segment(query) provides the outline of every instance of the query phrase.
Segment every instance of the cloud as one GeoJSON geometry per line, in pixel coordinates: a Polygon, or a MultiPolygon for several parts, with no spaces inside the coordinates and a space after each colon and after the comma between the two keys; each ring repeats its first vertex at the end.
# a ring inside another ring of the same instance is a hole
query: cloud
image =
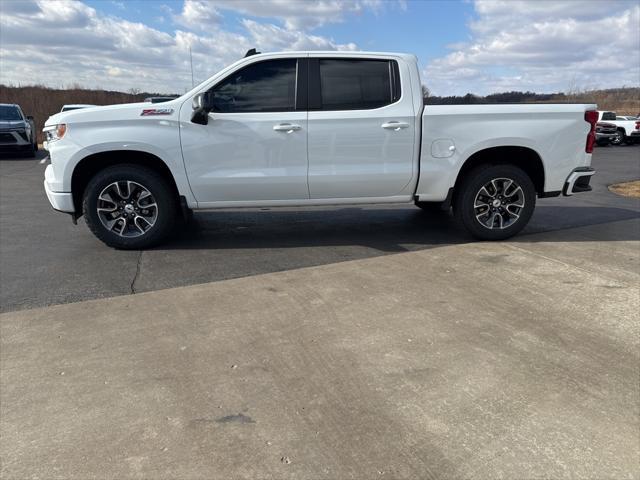
{"type": "Polygon", "coordinates": [[[544,2],[529,0],[476,0],[474,5],[477,16],[470,24],[471,40],[462,44],[451,45],[452,52],[427,64],[423,73],[423,80],[434,94],[446,95],[470,92],[481,94],[509,90],[562,91],[571,87],[598,88],[640,84],[640,63],[638,57],[640,46],[640,6],[635,2],[581,2],[577,9],[576,2],[544,2]]]}
{"type": "Polygon", "coordinates": [[[179,24],[188,28],[192,28],[201,31],[209,30],[217,26],[222,18],[220,14],[213,3],[202,0],[185,0],[182,12],[174,16],[174,20],[179,24]]]}
{"type": "Polygon", "coordinates": [[[118,67],[107,67],[107,71],[106,72],[108,76],[115,77],[122,75],[122,70],[118,67]]]}
{"type": "Polygon", "coordinates": [[[254,21],[245,19],[242,23],[254,41],[256,45],[265,45],[271,50],[347,50],[352,51],[357,50],[357,46],[353,43],[343,44],[337,44],[331,39],[320,36],[310,35],[298,30],[292,30],[286,29],[270,24],[261,24],[254,21]]]}
{"type": "Polygon", "coordinates": [[[207,23],[198,18],[196,12],[204,18],[210,17],[217,18],[222,10],[232,11],[244,15],[253,17],[274,19],[283,23],[285,28],[290,30],[313,29],[329,23],[342,22],[347,14],[360,14],[367,10],[376,12],[381,10],[384,4],[382,0],[350,0],[346,1],[338,0],[218,0],[214,2],[195,0],[185,0],[183,10],[177,18],[186,26],[193,28],[200,28],[207,23]]]}
{"type": "Polygon", "coordinates": [[[29,1],[25,0],[20,2],[3,2],[0,20],[0,82],[15,84],[42,84],[59,87],[76,84],[92,88],[97,87],[120,90],[135,88],[151,92],[180,93],[191,87],[189,47],[192,51],[196,81],[204,80],[225,66],[241,58],[249,48],[256,47],[262,51],[303,49],[353,50],[358,48],[354,43],[340,44],[329,38],[254,20],[245,19],[240,22],[240,31],[224,30],[211,9],[206,10],[209,17],[195,13],[204,6],[199,2],[189,2],[189,8],[180,12],[184,19],[208,18],[207,28],[178,29],[172,33],[163,32],[141,23],[98,14],[96,10],[79,1],[29,1]]]}

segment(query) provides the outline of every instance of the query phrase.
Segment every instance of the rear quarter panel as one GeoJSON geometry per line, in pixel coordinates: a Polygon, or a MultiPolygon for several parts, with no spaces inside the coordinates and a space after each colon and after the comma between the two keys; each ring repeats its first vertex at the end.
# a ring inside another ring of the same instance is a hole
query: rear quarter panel
{"type": "Polygon", "coordinates": [[[533,104],[529,105],[476,105],[426,106],[423,113],[420,167],[420,178],[416,193],[423,201],[439,201],[445,199],[450,188],[454,186],[458,174],[467,159],[477,152],[489,148],[503,146],[516,146],[529,148],[537,153],[541,159],[545,170],[545,192],[561,190],[567,177],[575,167],[591,165],[591,154],[585,153],[586,140],[590,127],[584,119],[584,111],[597,109],[595,105],[533,104]],[[433,155],[432,146],[435,141],[444,139],[456,146],[452,155],[446,158],[437,158],[433,155]]]}

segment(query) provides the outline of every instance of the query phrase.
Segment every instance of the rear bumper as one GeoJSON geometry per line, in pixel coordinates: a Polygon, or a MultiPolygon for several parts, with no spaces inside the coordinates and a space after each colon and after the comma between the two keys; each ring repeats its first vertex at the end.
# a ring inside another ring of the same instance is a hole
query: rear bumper
{"type": "Polygon", "coordinates": [[[591,191],[590,180],[592,176],[596,173],[594,168],[589,167],[580,167],[576,169],[568,176],[563,189],[563,195],[568,196],[578,193],[591,191]]]}
{"type": "Polygon", "coordinates": [[[73,200],[73,196],[71,192],[56,192],[52,190],[49,184],[49,180],[53,173],[52,166],[48,165],[45,172],[44,188],[48,199],[52,207],[56,210],[68,213],[74,213],[75,209],[73,200]]]}

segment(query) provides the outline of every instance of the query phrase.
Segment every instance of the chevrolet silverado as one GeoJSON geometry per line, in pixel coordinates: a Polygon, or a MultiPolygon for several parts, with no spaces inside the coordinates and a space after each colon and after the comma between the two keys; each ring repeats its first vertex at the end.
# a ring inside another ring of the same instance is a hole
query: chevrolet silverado
{"type": "Polygon", "coordinates": [[[83,215],[91,231],[108,246],[133,250],[158,244],[181,226],[180,219],[196,209],[247,208],[388,203],[413,203],[423,209],[453,210],[454,216],[476,239],[501,240],[518,233],[528,223],[538,198],[590,191],[589,180],[595,171],[590,167],[598,115],[595,105],[555,104],[424,106],[417,58],[410,54],[351,52],[292,52],[250,55],[229,66],[180,97],[161,104],[140,103],[89,108],[56,114],[47,120],[44,130],[50,162],[45,171],[44,189],[53,208],[71,214],[74,220],[83,215]]]}

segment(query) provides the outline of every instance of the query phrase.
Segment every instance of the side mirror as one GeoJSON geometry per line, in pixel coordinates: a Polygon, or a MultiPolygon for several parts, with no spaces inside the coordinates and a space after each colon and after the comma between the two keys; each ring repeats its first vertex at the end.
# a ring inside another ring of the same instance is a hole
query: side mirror
{"type": "Polygon", "coordinates": [[[213,96],[212,92],[208,91],[206,92],[200,93],[194,96],[192,102],[192,106],[193,112],[190,120],[194,123],[205,125],[208,123],[208,114],[213,108],[213,96]]]}
{"type": "Polygon", "coordinates": [[[27,120],[32,120],[33,122],[34,118],[34,117],[30,115],[26,116],[27,120]]]}

